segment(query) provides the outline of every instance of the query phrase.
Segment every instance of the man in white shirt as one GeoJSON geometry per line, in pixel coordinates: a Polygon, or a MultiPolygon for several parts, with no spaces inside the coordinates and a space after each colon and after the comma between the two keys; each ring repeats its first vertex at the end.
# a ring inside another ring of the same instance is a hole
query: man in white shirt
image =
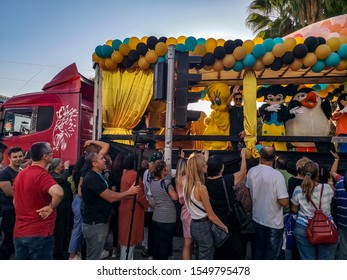
{"type": "Polygon", "coordinates": [[[283,175],[272,167],[275,159],[275,148],[268,146],[264,146],[260,152],[260,164],[250,169],[247,175],[247,180],[246,185],[249,189],[253,204],[252,209],[252,216],[254,228],[254,235],[252,245],[252,259],[271,260],[279,259],[280,251],[282,246],[283,226],[283,208],[288,207],[289,203],[288,193],[283,175]]]}

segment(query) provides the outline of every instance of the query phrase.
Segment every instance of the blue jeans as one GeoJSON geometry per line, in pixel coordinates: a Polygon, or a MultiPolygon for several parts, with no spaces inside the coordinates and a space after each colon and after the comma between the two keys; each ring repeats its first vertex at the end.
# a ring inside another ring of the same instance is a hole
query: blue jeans
{"type": "Polygon", "coordinates": [[[72,205],[72,209],[74,217],[74,222],[70,240],[69,245],[68,252],[71,253],[75,253],[81,251],[81,246],[83,237],[82,232],[82,222],[81,207],[82,199],[80,196],[76,195],[73,200],[72,205]]]}
{"type": "Polygon", "coordinates": [[[190,229],[192,238],[196,242],[197,248],[197,252],[196,259],[201,260],[213,260],[214,258],[214,249],[215,251],[214,241],[211,229],[212,224],[210,220],[196,222],[196,221],[192,220],[190,229]]]}
{"type": "Polygon", "coordinates": [[[173,240],[175,225],[175,223],[165,223],[157,222],[152,220],[153,230],[154,239],[153,258],[155,260],[168,260],[169,256],[172,256],[173,251],[172,253],[173,246],[172,244],[173,240]]]}
{"type": "Polygon", "coordinates": [[[328,244],[312,245],[308,240],[306,236],[306,232],[307,226],[306,226],[296,223],[294,231],[294,233],[300,256],[301,259],[306,260],[334,260],[335,258],[335,253],[337,245],[338,244],[328,244]]]}
{"type": "Polygon", "coordinates": [[[86,259],[89,260],[99,260],[101,259],[101,255],[104,247],[106,234],[107,232],[108,225],[106,224],[101,223],[95,224],[96,223],[91,224],[87,224],[83,223],[82,226],[82,232],[85,239],[87,248],[86,259]]]}
{"type": "Polygon", "coordinates": [[[52,235],[47,237],[32,237],[14,238],[15,254],[15,260],[52,260],[53,258],[54,236],[52,235]]]}
{"type": "Polygon", "coordinates": [[[252,242],[252,260],[275,260],[279,259],[282,245],[283,241],[283,229],[276,229],[265,226],[260,224],[253,221],[254,232],[252,242]]]}

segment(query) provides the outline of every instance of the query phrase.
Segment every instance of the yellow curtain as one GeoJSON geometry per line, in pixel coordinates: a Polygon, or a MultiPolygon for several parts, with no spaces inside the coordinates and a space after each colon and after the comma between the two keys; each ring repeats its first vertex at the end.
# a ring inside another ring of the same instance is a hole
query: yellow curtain
{"type": "MultiPolygon", "coordinates": [[[[130,69],[122,70],[118,69],[115,71],[102,71],[102,105],[104,134],[125,135],[132,135],[132,130],[140,121],[153,95],[153,83],[154,77],[153,70],[134,70],[130,69]]],[[[122,140],[117,140],[116,142],[132,145],[132,141],[122,140]]]]}
{"type": "Polygon", "coordinates": [[[253,71],[247,71],[243,80],[243,87],[244,109],[244,122],[245,136],[244,140],[246,147],[250,152],[252,157],[257,158],[260,156],[255,146],[257,142],[257,116],[256,95],[256,91],[257,87],[255,75],[253,71]]]}

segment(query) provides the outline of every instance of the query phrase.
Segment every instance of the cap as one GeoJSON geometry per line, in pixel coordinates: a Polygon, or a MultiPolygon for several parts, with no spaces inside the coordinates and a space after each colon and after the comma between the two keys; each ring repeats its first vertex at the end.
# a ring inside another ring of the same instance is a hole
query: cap
{"type": "Polygon", "coordinates": [[[158,160],[163,160],[164,158],[162,153],[160,152],[155,152],[150,156],[149,161],[150,162],[154,162],[158,160]]]}

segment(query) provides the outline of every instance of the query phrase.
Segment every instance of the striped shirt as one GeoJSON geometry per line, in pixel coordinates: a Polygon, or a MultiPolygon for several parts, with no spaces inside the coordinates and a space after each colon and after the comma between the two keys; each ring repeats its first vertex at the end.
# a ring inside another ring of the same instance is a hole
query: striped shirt
{"type": "Polygon", "coordinates": [[[337,221],[338,227],[344,228],[347,229],[347,192],[344,187],[344,177],[343,177],[336,183],[335,187],[336,189],[334,199],[335,197],[336,206],[337,210],[337,221]]]}

